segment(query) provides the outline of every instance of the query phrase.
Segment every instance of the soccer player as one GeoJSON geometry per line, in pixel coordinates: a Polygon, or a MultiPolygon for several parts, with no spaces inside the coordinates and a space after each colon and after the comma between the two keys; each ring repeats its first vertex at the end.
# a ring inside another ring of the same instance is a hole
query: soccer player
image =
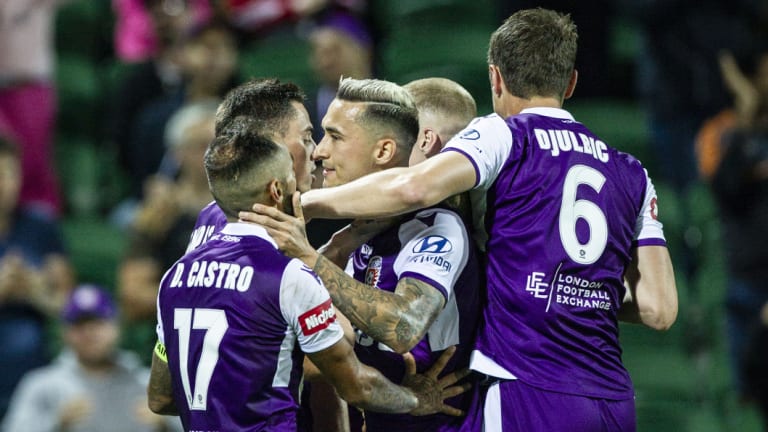
{"type": "Polygon", "coordinates": [[[488,53],[488,70],[495,114],[478,118],[452,140],[441,153],[411,167],[386,170],[334,188],[315,189],[302,195],[305,216],[370,218],[403,213],[434,204],[463,191],[471,190],[475,226],[488,229],[486,274],[488,299],[470,367],[489,377],[476,404],[467,416],[466,430],[510,430],[629,431],[636,429],[632,382],[621,361],[617,319],[638,322],[660,331],[669,328],[676,319],[678,304],[674,273],[660,222],[655,189],[641,163],[631,156],[613,149],[562,108],[563,101],[572,95],[577,79],[576,64],[577,30],[569,17],[547,9],[527,9],[512,14],[491,36],[488,53]]]}
{"type": "MultiPolygon", "coordinates": [[[[362,362],[376,368],[394,382],[401,380],[405,369],[400,353],[411,351],[420,370],[424,370],[450,346],[458,345],[456,353],[445,368],[449,372],[467,365],[480,309],[480,274],[474,246],[460,217],[451,210],[438,205],[394,219],[392,224],[356,249],[349,260],[353,277],[331,262],[350,255],[339,251],[345,249],[344,231],[337,234],[325,249],[330,259],[317,252],[301,234],[303,220],[280,214],[275,210],[265,214],[275,219],[257,218],[288,255],[297,257],[313,268],[324,282],[338,308],[357,328],[355,351],[362,362]]],[[[313,155],[322,162],[325,188],[340,185],[372,172],[398,166],[407,166],[413,144],[419,132],[418,113],[412,98],[405,89],[390,82],[379,80],[357,80],[348,78],[343,81],[322,122],[325,135],[313,155]]],[[[365,412],[366,431],[437,431],[458,430],[462,420],[442,414],[424,417],[365,412]]],[[[457,408],[466,409],[470,400],[464,398],[451,401],[457,408]]]]}
{"type": "Polygon", "coordinates": [[[395,385],[375,370],[359,363],[336,320],[333,304],[317,275],[299,261],[282,255],[264,228],[251,224],[237,223],[237,213],[256,201],[290,213],[290,197],[297,189],[291,158],[286,148],[254,132],[252,118],[237,119],[221,132],[206,152],[205,164],[212,195],[229,220],[226,226],[201,246],[185,255],[165,273],[158,297],[158,343],[153,356],[151,377],[148,391],[150,408],[156,413],[179,413],[185,430],[295,431],[299,387],[302,374],[303,350],[344,399],[366,409],[397,413],[428,414],[453,408],[443,406],[443,399],[465,390],[462,386],[446,388],[462,376],[453,373],[438,381],[437,377],[449,356],[441,357],[425,375],[415,375],[415,365],[408,361],[403,383],[410,388],[395,385]]]}
{"type": "MultiPolygon", "coordinates": [[[[215,131],[218,136],[237,116],[246,116],[257,121],[257,125],[263,132],[275,141],[286,146],[292,156],[294,173],[297,181],[297,189],[302,192],[307,191],[311,188],[315,166],[311,156],[315,148],[315,143],[312,137],[313,127],[307,110],[304,105],[305,95],[299,87],[289,82],[281,82],[276,79],[254,79],[230,91],[219,107],[216,114],[215,131]]],[[[227,223],[226,216],[214,200],[200,212],[187,251],[196,248],[227,223]]]]}
{"type": "Polygon", "coordinates": [[[427,159],[439,153],[452,137],[466,127],[469,122],[477,116],[476,102],[470,93],[458,83],[447,78],[432,77],[414,80],[403,86],[413,98],[419,113],[419,121],[420,131],[409,160],[409,165],[414,165],[427,159]]]}
{"type": "MultiPolygon", "coordinates": [[[[449,79],[436,77],[429,77],[412,81],[403,86],[413,98],[419,113],[419,122],[420,130],[418,139],[412,150],[408,165],[415,165],[439,153],[449,140],[471,122],[477,115],[476,102],[470,93],[458,83],[449,79]]],[[[471,207],[469,194],[466,192],[447,198],[444,202],[456,211],[467,222],[467,226],[471,226],[471,207]]],[[[473,227],[473,232],[478,230],[473,227]]]]}

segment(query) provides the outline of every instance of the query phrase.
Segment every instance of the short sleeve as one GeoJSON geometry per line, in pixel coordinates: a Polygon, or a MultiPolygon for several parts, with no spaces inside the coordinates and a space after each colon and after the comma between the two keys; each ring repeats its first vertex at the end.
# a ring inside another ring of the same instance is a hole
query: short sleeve
{"type": "Polygon", "coordinates": [[[284,318],[296,335],[301,349],[306,353],[314,353],[330,347],[343,337],[343,331],[336,319],[336,313],[329,294],[319,277],[308,267],[294,259],[289,263],[284,272],[280,290],[280,307],[284,318]]]}
{"type": "Polygon", "coordinates": [[[469,251],[468,246],[470,241],[466,230],[459,216],[452,212],[440,209],[429,209],[418,213],[415,218],[402,226],[400,230],[400,238],[405,243],[394,264],[394,269],[400,279],[406,277],[416,278],[430,284],[439,290],[449,300],[454,287],[468,260],[469,251]]]}
{"type": "Polygon", "coordinates": [[[453,137],[446,145],[442,151],[455,151],[463,154],[470,159],[475,168],[476,174],[475,188],[487,190],[495,180],[504,165],[509,158],[512,148],[513,141],[511,132],[505,121],[499,115],[494,114],[488,116],[476,118],[463,130],[453,137]]]}
{"type": "Polygon", "coordinates": [[[645,198],[636,222],[634,238],[633,239],[637,246],[666,246],[662,223],[658,220],[659,210],[658,198],[653,184],[648,175],[647,171],[645,170],[646,183],[645,198]]]}

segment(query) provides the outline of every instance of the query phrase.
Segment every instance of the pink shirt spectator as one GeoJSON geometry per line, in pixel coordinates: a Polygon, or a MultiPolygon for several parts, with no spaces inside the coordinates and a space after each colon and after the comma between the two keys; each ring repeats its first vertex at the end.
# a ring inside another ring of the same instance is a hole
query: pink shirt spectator
{"type": "MultiPolygon", "coordinates": [[[[145,0],[113,0],[113,8],[115,12],[116,19],[114,40],[116,53],[119,59],[125,62],[140,62],[148,59],[157,53],[159,49],[159,40],[152,17],[145,5],[145,0]]],[[[206,22],[212,15],[212,10],[208,0],[189,0],[189,6],[191,10],[191,22],[196,23],[206,22]]],[[[164,0],[164,3],[169,3],[168,8],[174,7],[179,2],[164,0]]]]}

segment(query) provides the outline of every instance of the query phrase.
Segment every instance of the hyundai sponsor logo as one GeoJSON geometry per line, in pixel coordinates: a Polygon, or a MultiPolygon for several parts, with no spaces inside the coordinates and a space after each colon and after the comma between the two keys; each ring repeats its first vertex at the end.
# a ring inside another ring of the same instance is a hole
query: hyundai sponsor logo
{"type": "Polygon", "coordinates": [[[413,253],[441,253],[450,252],[452,249],[452,244],[448,239],[442,236],[427,236],[416,243],[413,248],[413,253]]]}
{"type": "Polygon", "coordinates": [[[460,137],[461,139],[470,140],[478,140],[480,137],[480,132],[475,129],[470,129],[463,132],[460,137]]]}

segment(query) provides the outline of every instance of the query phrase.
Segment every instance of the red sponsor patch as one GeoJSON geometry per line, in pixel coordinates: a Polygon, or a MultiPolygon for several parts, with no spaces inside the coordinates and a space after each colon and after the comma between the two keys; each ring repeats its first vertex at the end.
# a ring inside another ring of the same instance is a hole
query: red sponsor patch
{"type": "Polygon", "coordinates": [[[303,335],[308,336],[317,333],[325,329],[336,320],[336,314],[330,298],[327,301],[313,308],[299,316],[299,321],[303,335]]]}

